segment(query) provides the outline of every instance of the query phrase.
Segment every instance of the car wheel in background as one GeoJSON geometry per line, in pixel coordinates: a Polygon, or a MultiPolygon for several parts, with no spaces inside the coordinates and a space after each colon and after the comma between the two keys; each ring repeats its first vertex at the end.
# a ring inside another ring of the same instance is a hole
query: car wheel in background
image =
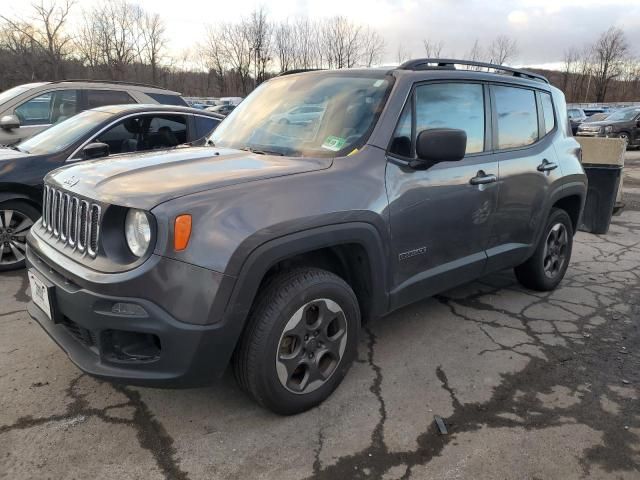
{"type": "Polygon", "coordinates": [[[0,203],[0,271],[5,271],[23,268],[25,263],[26,249],[26,237],[31,227],[41,215],[39,211],[29,203],[22,201],[13,200],[0,203]]]}

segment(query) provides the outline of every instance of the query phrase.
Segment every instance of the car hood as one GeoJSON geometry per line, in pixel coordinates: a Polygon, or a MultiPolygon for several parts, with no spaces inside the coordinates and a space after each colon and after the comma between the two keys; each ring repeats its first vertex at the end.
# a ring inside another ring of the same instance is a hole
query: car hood
{"type": "Polygon", "coordinates": [[[149,210],[159,204],[178,197],[203,191],[248,182],[324,169],[331,166],[332,160],[328,158],[297,158],[255,154],[239,150],[208,147],[193,147],[154,152],[83,162],[53,171],[45,179],[47,183],[92,199],[107,203],[149,210]]]}
{"type": "Polygon", "coordinates": [[[8,160],[12,160],[20,158],[30,157],[31,155],[24,152],[19,151],[6,147],[0,147],[0,162],[8,160]]]}

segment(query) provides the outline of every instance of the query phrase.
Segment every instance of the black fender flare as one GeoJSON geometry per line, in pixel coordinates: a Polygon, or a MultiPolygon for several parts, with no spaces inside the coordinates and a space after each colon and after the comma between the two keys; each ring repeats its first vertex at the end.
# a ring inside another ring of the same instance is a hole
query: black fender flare
{"type": "Polygon", "coordinates": [[[328,247],[346,244],[357,244],[363,247],[367,253],[370,267],[371,293],[371,317],[380,316],[387,312],[389,303],[387,280],[388,276],[387,261],[388,257],[382,237],[374,226],[365,222],[351,222],[347,223],[329,225],[296,232],[267,241],[253,250],[244,261],[230,294],[224,313],[225,321],[235,323],[239,337],[262,280],[270,268],[281,261],[301,254],[328,247]]]}
{"type": "Polygon", "coordinates": [[[27,201],[39,209],[41,208],[41,192],[35,188],[23,185],[10,183],[8,184],[4,184],[0,184],[0,202],[3,202],[11,200],[25,200],[27,201]]]}

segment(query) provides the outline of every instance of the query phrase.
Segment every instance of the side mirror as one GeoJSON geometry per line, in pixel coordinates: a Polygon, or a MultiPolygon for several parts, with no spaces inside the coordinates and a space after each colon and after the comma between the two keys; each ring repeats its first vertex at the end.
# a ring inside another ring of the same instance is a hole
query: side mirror
{"type": "Polygon", "coordinates": [[[456,129],[440,128],[438,129],[430,129],[421,131],[418,135],[416,143],[416,153],[420,163],[433,164],[448,161],[458,161],[464,158],[466,150],[467,136],[465,130],[456,129]]]}
{"type": "Polygon", "coordinates": [[[107,144],[99,142],[95,142],[87,145],[83,148],[82,153],[82,158],[85,160],[95,159],[104,157],[108,156],[110,152],[107,144]]]}
{"type": "Polygon", "coordinates": [[[19,118],[15,115],[4,115],[0,120],[0,128],[9,131],[20,127],[20,122],[19,118]]]}

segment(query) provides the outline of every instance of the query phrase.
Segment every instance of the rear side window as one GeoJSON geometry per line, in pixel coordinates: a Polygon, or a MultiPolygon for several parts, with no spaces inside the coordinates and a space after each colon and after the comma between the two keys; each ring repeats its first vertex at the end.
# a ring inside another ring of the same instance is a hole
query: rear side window
{"type": "Polygon", "coordinates": [[[218,119],[206,117],[198,116],[194,116],[196,131],[195,138],[198,139],[208,136],[217,126],[220,122],[218,119]]]}
{"type": "Polygon", "coordinates": [[[555,121],[553,105],[551,95],[547,93],[540,93],[541,102],[542,106],[544,122],[545,126],[545,135],[552,131],[555,127],[555,121]]]}
{"type": "Polygon", "coordinates": [[[156,93],[144,92],[145,94],[153,99],[160,104],[167,105],[184,106],[188,106],[188,105],[183,98],[177,95],[163,94],[156,93]]]}
{"type": "Polygon", "coordinates": [[[104,106],[137,103],[126,91],[106,90],[87,90],[87,101],[88,109],[104,106]]]}
{"type": "Polygon", "coordinates": [[[498,149],[506,149],[522,147],[535,143],[538,138],[538,123],[537,110],[534,91],[527,89],[502,86],[492,86],[496,104],[498,135],[498,149]]]}
{"type": "Polygon", "coordinates": [[[485,115],[483,86],[479,84],[451,83],[436,83],[418,86],[415,90],[415,110],[416,114],[415,125],[415,135],[411,134],[412,123],[410,103],[405,107],[390,146],[390,152],[403,156],[413,156],[414,149],[412,142],[421,131],[430,129],[443,128],[463,129],[467,135],[467,143],[466,154],[484,151],[485,127],[485,115]]]}

